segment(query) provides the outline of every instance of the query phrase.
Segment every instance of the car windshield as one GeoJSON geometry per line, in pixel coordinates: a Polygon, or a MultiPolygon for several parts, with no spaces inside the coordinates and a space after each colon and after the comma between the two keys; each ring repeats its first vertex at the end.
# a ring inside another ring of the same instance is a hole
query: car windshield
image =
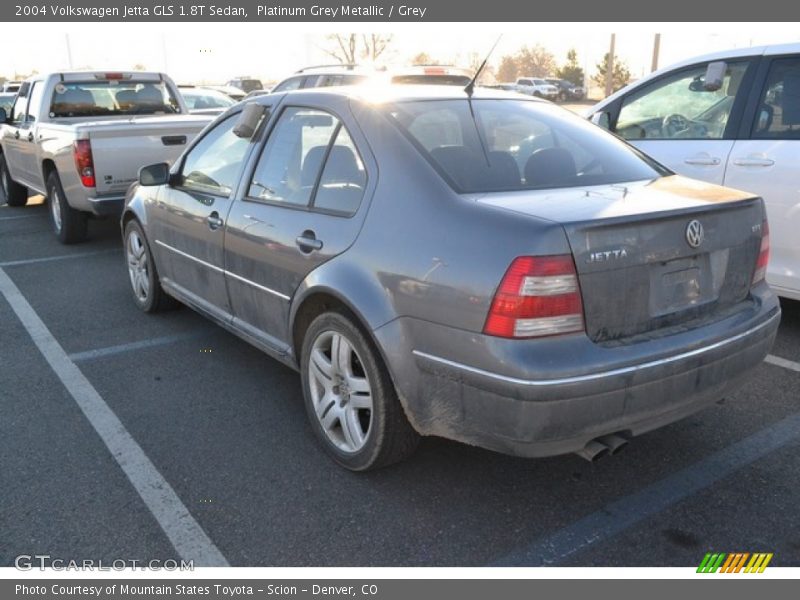
{"type": "Polygon", "coordinates": [[[180,90],[185,102],[190,110],[225,108],[232,106],[236,103],[234,100],[222,93],[215,90],[202,90],[187,88],[180,90]]]}
{"type": "Polygon", "coordinates": [[[471,103],[465,100],[432,100],[400,102],[387,106],[386,111],[390,117],[411,140],[422,154],[456,191],[465,193],[556,188],[607,184],[654,179],[670,172],[614,136],[563,109],[544,103],[514,100],[474,99],[471,103]]]}
{"type": "Polygon", "coordinates": [[[50,110],[50,117],[74,117],[132,115],[174,113],[180,112],[179,104],[166,84],[162,81],[140,81],[108,80],[102,81],[58,83],[55,88],[50,110]]]}

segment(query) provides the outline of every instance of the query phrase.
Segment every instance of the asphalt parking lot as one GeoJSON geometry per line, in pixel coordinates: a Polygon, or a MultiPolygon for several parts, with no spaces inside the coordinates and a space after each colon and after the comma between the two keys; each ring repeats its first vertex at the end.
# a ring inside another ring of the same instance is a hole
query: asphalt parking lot
{"type": "Polygon", "coordinates": [[[625,566],[696,566],[706,552],[774,552],[773,565],[800,566],[800,305],[786,300],[773,361],[760,366],[740,389],[722,403],[675,424],[637,438],[621,454],[592,464],[574,456],[535,460],[517,459],[439,439],[426,439],[408,462],[373,473],[353,474],[335,466],[318,447],[305,418],[298,375],[186,308],[152,317],[137,311],[131,299],[116,221],[92,221],[88,243],[62,247],[51,234],[45,206],[36,198],[20,209],[0,204],[0,268],[19,292],[12,305],[28,304],[35,314],[25,322],[12,307],[6,283],[0,307],[0,566],[13,565],[16,555],[39,553],[67,559],[165,559],[191,556],[194,542],[212,547],[232,566],[469,566],[504,565],[625,566]],[[129,435],[166,483],[158,491],[170,490],[207,538],[184,537],[179,552],[167,532],[172,513],[155,511],[122,465],[126,461],[98,432],[98,420],[88,418],[64,377],[87,382],[113,419],[100,425],[129,435]],[[29,326],[37,316],[66,355],[72,375],[56,372],[33,338],[45,335],[29,326]]]}

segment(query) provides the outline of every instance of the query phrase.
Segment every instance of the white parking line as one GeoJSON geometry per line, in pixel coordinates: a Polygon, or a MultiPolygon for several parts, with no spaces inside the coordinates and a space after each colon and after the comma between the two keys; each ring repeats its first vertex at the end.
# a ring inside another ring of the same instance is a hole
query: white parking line
{"type": "Polygon", "coordinates": [[[189,512],[173,489],[158,471],[115,414],[80,370],[71,360],[4,270],[0,267],[0,290],[42,354],[99,435],[115,460],[124,472],[178,553],[184,560],[193,561],[196,566],[229,566],[226,559],[189,512]]]}
{"type": "Polygon", "coordinates": [[[599,510],[536,541],[528,546],[524,546],[496,561],[491,566],[526,566],[557,565],[571,556],[595,544],[604,542],[633,526],[700,492],[775,451],[800,440],[800,413],[795,413],[753,434],[718,451],[689,466],[606,505],[599,510]]]}
{"type": "Polygon", "coordinates": [[[800,363],[792,361],[777,356],[769,355],[765,358],[765,362],[791,370],[800,373],[800,363]]]}
{"type": "Polygon", "coordinates": [[[64,260],[76,258],[81,258],[122,251],[118,248],[88,252],[68,254],[37,258],[0,262],[0,267],[5,267],[16,266],[46,262],[64,260]]]}
{"type": "Polygon", "coordinates": [[[202,331],[189,332],[157,337],[144,340],[121,344],[70,354],[69,357],[73,362],[79,362],[116,355],[122,353],[169,344],[181,341],[193,339],[203,336],[206,332],[202,331]]]}

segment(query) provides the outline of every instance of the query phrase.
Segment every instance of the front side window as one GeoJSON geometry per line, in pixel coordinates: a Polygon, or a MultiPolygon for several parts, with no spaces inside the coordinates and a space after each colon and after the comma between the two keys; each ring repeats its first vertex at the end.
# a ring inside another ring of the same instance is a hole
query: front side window
{"type": "Polygon", "coordinates": [[[707,65],[699,65],[671,75],[644,86],[625,98],[617,120],[616,133],[626,139],[722,139],[738,91],[748,65],[747,61],[728,64],[721,88],[710,92],[703,86],[707,65]]]}
{"type": "Polygon", "coordinates": [[[50,107],[50,118],[67,117],[108,116],[129,115],[164,114],[176,113],[180,111],[178,102],[169,88],[163,81],[139,82],[120,80],[109,80],[105,81],[73,82],[57,83],[50,107]]]}
{"type": "Polygon", "coordinates": [[[355,213],[362,199],[367,179],[362,159],[348,131],[336,117],[324,111],[291,106],[284,111],[266,143],[255,170],[248,194],[251,199],[293,206],[308,207],[337,214],[348,215],[355,213]]]}
{"type": "Polygon", "coordinates": [[[457,192],[486,192],[596,185],[653,179],[669,172],[645,158],[628,145],[575,115],[571,115],[553,105],[516,100],[477,100],[470,103],[465,100],[444,100],[400,102],[385,108],[389,116],[457,192]]]}
{"type": "Polygon", "coordinates": [[[181,187],[209,194],[227,197],[231,194],[237,180],[242,162],[248,146],[249,140],[234,135],[233,130],[238,118],[236,114],[215,125],[188,153],[183,163],[181,179],[181,187]]]}
{"type": "Polygon", "coordinates": [[[800,139],[800,59],[796,58],[774,60],[771,65],[758,107],[751,137],[755,139],[800,139]]]}

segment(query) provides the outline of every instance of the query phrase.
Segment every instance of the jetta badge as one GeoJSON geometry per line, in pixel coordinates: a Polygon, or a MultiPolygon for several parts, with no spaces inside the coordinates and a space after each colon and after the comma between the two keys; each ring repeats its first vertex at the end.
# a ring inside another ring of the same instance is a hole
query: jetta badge
{"type": "Polygon", "coordinates": [[[690,247],[697,248],[701,245],[704,240],[704,229],[702,225],[698,220],[694,219],[689,222],[686,228],[686,232],[685,234],[686,240],[690,247]]]}

